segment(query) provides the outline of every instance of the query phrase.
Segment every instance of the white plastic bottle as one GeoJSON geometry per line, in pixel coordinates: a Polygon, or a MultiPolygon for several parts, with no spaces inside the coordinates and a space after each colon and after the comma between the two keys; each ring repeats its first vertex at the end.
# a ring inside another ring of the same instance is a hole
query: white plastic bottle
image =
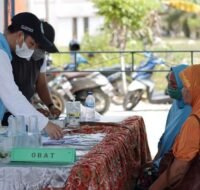
{"type": "Polygon", "coordinates": [[[85,121],[95,121],[95,99],[92,92],[90,90],[88,93],[88,96],[86,97],[85,104],[86,109],[85,110],[85,121]]]}

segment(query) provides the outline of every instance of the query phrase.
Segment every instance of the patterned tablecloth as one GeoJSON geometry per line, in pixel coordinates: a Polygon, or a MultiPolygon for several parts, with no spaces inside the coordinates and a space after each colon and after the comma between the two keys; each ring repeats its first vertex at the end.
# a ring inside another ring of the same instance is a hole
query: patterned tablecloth
{"type": "Polygon", "coordinates": [[[70,131],[66,131],[67,134],[92,134],[99,133],[106,134],[104,138],[92,148],[73,165],[71,166],[41,166],[19,165],[21,166],[3,165],[0,169],[0,189],[5,190],[20,190],[24,189],[29,190],[49,190],[47,189],[64,190],[128,190],[133,188],[135,179],[138,175],[141,165],[147,161],[151,160],[144,123],[142,117],[138,116],[134,116],[126,119],[119,123],[95,123],[83,124],[80,129],[75,129],[70,131]]]}

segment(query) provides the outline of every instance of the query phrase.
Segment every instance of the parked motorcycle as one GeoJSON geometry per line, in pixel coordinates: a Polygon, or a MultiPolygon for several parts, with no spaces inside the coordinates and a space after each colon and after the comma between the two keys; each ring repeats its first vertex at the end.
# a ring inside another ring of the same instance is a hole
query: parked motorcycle
{"type": "Polygon", "coordinates": [[[110,104],[110,100],[113,95],[113,87],[106,77],[101,74],[102,73],[96,72],[71,72],[63,74],[67,79],[70,83],[72,87],[70,92],[74,95],[76,100],[81,102],[83,105],[84,103],[88,93],[88,91],[92,91],[95,98],[96,104],[96,111],[102,114],[106,112],[109,108],[110,104]]]}
{"type": "Polygon", "coordinates": [[[121,66],[119,65],[114,65],[116,66],[101,69],[100,71],[101,73],[102,74],[107,77],[107,78],[112,85],[114,89],[113,91],[114,95],[112,97],[112,103],[116,104],[117,105],[121,105],[123,104],[124,94],[123,89],[122,72],[126,72],[126,85],[128,86],[131,82],[131,66],[126,66],[125,71],[121,71],[121,66]]]}
{"type": "Polygon", "coordinates": [[[57,76],[53,79],[48,82],[48,86],[51,90],[52,89],[58,93],[63,97],[65,101],[69,101],[74,99],[74,96],[71,91],[72,87],[71,83],[69,81],[63,73],[56,73],[57,76]]]}
{"type": "MultiPolygon", "coordinates": [[[[95,96],[96,104],[96,111],[102,114],[106,112],[109,109],[111,97],[113,96],[113,87],[112,85],[105,76],[98,72],[73,72],[75,64],[70,64],[63,68],[63,70],[61,71],[51,67],[50,63],[49,69],[50,73],[48,75],[48,80],[49,80],[48,84],[50,89],[54,89],[55,90],[67,101],[74,98],[78,101],[79,101],[83,104],[84,104],[88,91],[93,91],[93,95],[95,96]],[[63,72],[64,69],[65,72],[63,72]]],[[[78,65],[76,66],[79,66],[84,61],[79,61],[78,65]]]]}
{"type": "Polygon", "coordinates": [[[139,67],[135,69],[135,72],[132,77],[133,81],[131,83],[128,87],[128,91],[124,98],[123,104],[123,108],[126,110],[132,110],[140,101],[145,93],[149,102],[153,104],[161,104],[172,103],[172,99],[167,95],[163,92],[154,92],[155,84],[151,79],[153,73],[153,69],[158,65],[165,64],[165,63],[162,59],[155,56],[151,53],[150,54],[146,54],[147,58],[147,61],[143,62],[139,67]]]}
{"type": "Polygon", "coordinates": [[[98,72],[69,72],[63,73],[63,72],[58,75],[52,80],[51,79],[48,83],[49,88],[54,90],[58,92],[65,100],[66,101],[68,101],[72,99],[75,99],[83,104],[84,104],[88,91],[92,91],[96,101],[96,111],[102,114],[106,112],[109,108],[110,104],[110,99],[113,95],[113,88],[112,86],[107,79],[107,78],[102,75],[98,72]]]}

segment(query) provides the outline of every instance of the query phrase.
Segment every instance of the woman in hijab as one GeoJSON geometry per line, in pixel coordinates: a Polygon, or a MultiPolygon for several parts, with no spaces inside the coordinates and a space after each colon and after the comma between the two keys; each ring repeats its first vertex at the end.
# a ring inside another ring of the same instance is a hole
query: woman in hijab
{"type": "Polygon", "coordinates": [[[159,166],[160,161],[164,154],[171,150],[172,146],[174,142],[175,138],[180,131],[181,128],[183,124],[191,112],[191,106],[187,104],[185,104],[182,97],[181,90],[183,87],[182,81],[180,80],[179,73],[184,70],[187,66],[187,65],[182,64],[177,66],[172,67],[170,72],[168,76],[168,93],[170,97],[174,99],[173,103],[169,111],[167,118],[165,130],[159,141],[158,146],[158,152],[155,157],[154,159],[154,163],[158,168],[159,166]]]}
{"type": "Polygon", "coordinates": [[[162,135],[158,144],[158,151],[152,162],[145,167],[144,170],[137,183],[135,190],[145,190],[149,188],[149,187],[158,176],[158,170],[160,162],[165,153],[169,152],[171,149],[175,139],[181,128],[183,124],[191,112],[191,106],[184,103],[184,102],[181,95],[181,90],[183,87],[182,81],[180,80],[179,73],[185,69],[188,66],[184,64],[180,64],[180,65],[172,67],[170,73],[169,71],[168,80],[168,92],[171,98],[173,98],[173,103],[170,109],[168,114],[164,132],[162,135]]]}
{"type": "Polygon", "coordinates": [[[198,118],[200,118],[200,79],[199,75],[200,71],[200,65],[192,65],[184,70],[180,73],[180,77],[183,83],[182,94],[184,102],[192,106],[192,111],[190,116],[188,117],[176,138],[172,148],[174,159],[172,163],[169,168],[165,170],[151,186],[149,190],[163,190],[167,188],[181,180],[185,176],[187,172],[190,167],[192,161],[195,157],[199,155],[200,147],[200,128],[198,118]]]}

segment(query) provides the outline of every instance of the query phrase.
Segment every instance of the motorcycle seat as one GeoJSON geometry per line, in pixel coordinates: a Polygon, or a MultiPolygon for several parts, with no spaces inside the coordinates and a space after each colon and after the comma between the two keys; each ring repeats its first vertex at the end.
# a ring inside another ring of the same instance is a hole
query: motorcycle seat
{"type": "Polygon", "coordinates": [[[66,79],[70,80],[74,78],[78,78],[87,76],[90,72],[70,72],[63,74],[68,78],[66,79]]]}

